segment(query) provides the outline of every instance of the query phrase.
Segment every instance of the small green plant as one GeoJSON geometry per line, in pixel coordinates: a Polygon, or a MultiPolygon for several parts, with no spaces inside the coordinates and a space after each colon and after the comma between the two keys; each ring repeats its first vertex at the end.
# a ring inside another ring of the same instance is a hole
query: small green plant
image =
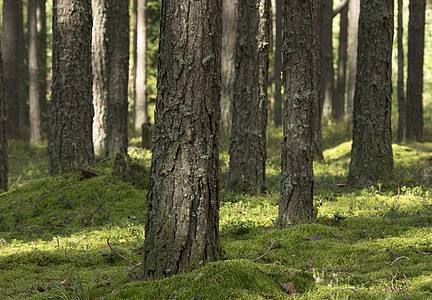
{"type": "Polygon", "coordinates": [[[97,283],[99,277],[95,274],[90,280],[86,282],[82,280],[78,272],[76,272],[76,276],[71,275],[71,278],[65,279],[62,283],[58,284],[53,288],[47,292],[43,294],[42,299],[51,299],[74,300],[89,300],[93,298],[93,293],[97,283]]]}

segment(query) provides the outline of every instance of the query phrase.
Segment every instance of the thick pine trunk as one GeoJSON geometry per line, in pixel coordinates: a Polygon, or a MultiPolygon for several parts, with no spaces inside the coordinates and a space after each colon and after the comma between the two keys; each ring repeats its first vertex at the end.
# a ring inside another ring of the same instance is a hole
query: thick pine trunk
{"type": "Polygon", "coordinates": [[[6,105],[8,128],[8,133],[12,135],[16,134],[19,129],[27,123],[29,119],[28,114],[28,109],[26,103],[26,93],[24,57],[24,44],[23,19],[22,0],[4,0],[3,3],[2,28],[3,62],[4,80],[5,96],[7,101],[6,105]]]}
{"type": "Polygon", "coordinates": [[[358,55],[356,89],[354,101],[353,140],[351,159],[349,171],[348,182],[355,185],[366,186],[391,178],[393,169],[392,139],[391,132],[391,109],[392,87],[391,76],[393,32],[393,14],[394,4],[393,0],[384,0],[376,1],[362,0],[359,20],[358,55]]]}
{"type": "Polygon", "coordinates": [[[313,185],[314,181],[313,170],[314,146],[313,142],[314,130],[314,110],[316,89],[314,85],[315,79],[313,32],[313,1],[284,0],[284,38],[283,55],[284,59],[283,66],[284,89],[283,106],[283,120],[282,163],[281,186],[281,197],[279,205],[279,214],[278,221],[279,227],[284,228],[297,223],[309,222],[313,217],[313,185]]]}
{"type": "Polygon", "coordinates": [[[234,95],[233,108],[233,121],[230,140],[229,189],[236,192],[260,193],[264,192],[265,180],[266,142],[268,67],[270,0],[261,0],[253,3],[248,0],[238,0],[239,7],[237,39],[236,48],[234,95]]]}
{"type": "Polygon", "coordinates": [[[397,39],[398,67],[397,90],[398,116],[398,143],[403,144],[406,142],[406,117],[407,119],[406,110],[406,104],[404,86],[404,60],[403,37],[403,0],[398,0],[398,10],[397,21],[398,25],[397,30],[397,39]]]}
{"type": "Polygon", "coordinates": [[[409,4],[408,44],[408,72],[406,98],[406,138],[409,140],[422,141],[423,137],[423,103],[422,99],[423,85],[423,73],[424,51],[425,16],[426,0],[411,0],[409,4]]]}
{"type": "Polygon", "coordinates": [[[347,50],[348,46],[347,42],[348,34],[347,30],[348,26],[348,5],[345,5],[340,11],[340,28],[339,37],[338,60],[337,83],[335,92],[333,96],[332,107],[332,117],[336,120],[340,120],[343,118],[345,110],[345,92],[346,84],[347,62],[347,50]]]}
{"type": "Polygon", "coordinates": [[[7,124],[6,119],[6,101],[4,92],[3,77],[2,59],[1,42],[0,45],[0,191],[8,191],[8,160],[7,143],[6,128],[7,124]]]}
{"type": "Polygon", "coordinates": [[[38,59],[38,49],[36,9],[37,5],[37,0],[28,0],[27,10],[28,14],[28,20],[27,24],[28,28],[28,60],[29,82],[30,130],[30,143],[35,145],[42,143],[41,110],[39,73],[38,66],[39,66],[38,59]]]}
{"type": "Polygon", "coordinates": [[[354,97],[356,82],[356,76],[358,41],[358,24],[360,8],[360,0],[350,0],[348,3],[348,84],[346,114],[347,124],[348,128],[351,128],[353,121],[353,109],[354,97]]]}
{"type": "Polygon", "coordinates": [[[129,47],[129,6],[127,1],[103,0],[92,0],[94,14],[93,39],[92,43],[93,51],[93,100],[95,109],[95,113],[93,127],[93,138],[95,146],[95,151],[97,155],[105,155],[110,157],[114,157],[116,153],[127,154],[127,129],[128,85],[129,47]]]}
{"type": "Polygon", "coordinates": [[[322,138],[322,120],[324,100],[324,88],[322,82],[323,81],[322,70],[323,65],[322,60],[323,53],[322,52],[322,0],[313,0],[313,9],[314,39],[314,74],[315,72],[314,81],[314,86],[318,88],[315,89],[314,112],[313,116],[314,118],[314,160],[320,160],[324,159],[323,155],[322,138]]]}
{"type": "Polygon", "coordinates": [[[91,53],[92,25],[91,0],[55,0],[53,4],[53,72],[52,94],[50,120],[50,139],[49,144],[50,174],[62,173],[86,167],[93,162],[94,156],[93,150],[92,133],[93,112],[92,93],[91,53]]]}
{"type": "Polygon", "coordinates": [[[164,0],[162,4],[158,75],[158,93],[157,98],[152,163],[147,202],[142,278],[147,279],[155,279],[170,276],[221,258],[222,253],[219,241],[219,194],[218,172],[219,168],[218,149],[218,133],[220,122],[220,111],[221,55],[221,19],[222,7],[221,0],[184,1],[164,0]]]}
{"type": "Polygon", "coordinates": [[[138,0],[137,13],[137,59],[136,82],[135,116],[135,129],[141,129],[143,123],[149,123],[147,103],[146,69],[147,59],[146,60],[147,42],[147,32],[146,25],[147,19],[146,14],[147,4],[147,0],[138,0]]]}

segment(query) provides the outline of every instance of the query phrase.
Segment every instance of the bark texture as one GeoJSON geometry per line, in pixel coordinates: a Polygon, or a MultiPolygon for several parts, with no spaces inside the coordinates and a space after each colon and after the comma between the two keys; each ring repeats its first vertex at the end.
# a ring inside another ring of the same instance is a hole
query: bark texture
{"type": "Polygon", "coordinates": [[[146,57],[147,45],[146,14],[147,0],[138,0],[137,7],[137,59],[136,82],[135,116],[135,129],[141,129],[143,123],[149,123],[148,111],[147,106],[147,96],[146,73],[146,66],[147,62],[146,57]]]}
{"type": "Polygon", "coordinates": [[[262,0],[254,2],[246,0],[238,0],[238,25],[236,49],[234,94],[233,109],[233,121],[230,140],[229,189],[237,192],[260,193],[264,192],[265,178],[266,144],[267,106],[269,33],[270,0],[262,0]]]}
{"type": "Polygon", "coordinates": [[[391,132],[391,105],[392,89],[391,76],[392,56],[394,4],[393,0],[386,0],[374,1],[362,0],[359,21],[358,50],[358,57],[356,87],[354,102],[353,141],[351,159],[348,178],[348,182],[355,185],[366,186],[391,178],[393,169],[392,139],[391,132]]]}
{"type": "Polygon", "coordinates": [[[274,34],[273,40],[274,44],[274,106],[273,113],[274,123],[276,127],[282,126],[282,88],[281,90],[282,82],[282,36],[283,14],[283,8],[282,4],[283,0],[275,0],[275,6],[273,12],[275,15],[275,29],[273,30],[274,34]]]}
{"type": "Polygon", "coordinates": [[[16,134],[18,130],[28,122],[28,109],[26,105],[26,94],[24,56],[24,44],[23,19],[22,0],[3,0],[3,16],[2,33],[4,84],[5,91],[8,128],[8,133],[12,135],[16,134]]]}
{"type": "Polygon", "coordinates": [[[313,168],[314,146],[313,142],[314,130],[314,109],[316,88],[314,87],[315,79],[313,33],[313,1],[284,0],[284,18],[283,75],[284,81],[283,114],[282,167],[281,180],[281,197],[279,205],[279,211],[278,224],[281,229],[294,224],[310,221],[313,217],[313,168]]]}
{"type": "Polygon", "coordinates": [[[6,128],[7,124],[6,119],[6,101],[4,92],[3,77],[2,59],[1,42],[0,45],[0,191],[8,191],[8,160],[7,143],[6,128]]]}
{"type": "Polygon", "coordinates": [[[219,228],[218,135],[220,122],[221,36],[222,28],[221,23],[222,5],[221,0],[184,1],[166,0],[162,2],[161,32],[159,49],[158,86],[151,172],[148,190],[142,275],[143,279],[155,279],[170,276],[221,258],[221,249],[219,241],[219,228]]]}
{"type": "Polygon", "coordinates": [[[40,81],[38,66],[39,66],[38,59],[38,47],[37,24],[37,17],[36,12],[37,4],[37,0],[28,0],[27,5],[28,20],[27,24],[28,28],[28,61],[29,83],[29,99],[30,121],[30,144],[40,144],[42,141],[42,131],[40,91],[40,81]]]}
{"type": "Polygon", "coordinates": [[[398,114],[398,143],[403,144],[406,142],[406,117],[407,119],[406,110],[406,102],[404,84],[404,59],[403,36],[403,0],[398,0],[397,29],[397,57],[398,63],[397,92],[398,114]]]}
{"type": "Polygon", "coordinates": [[[95,113],[93,125],[93,137],[96,154],[112,157],[117,153],[126,154],[127,150],[127,128],[128,86],[129,42],[129,6],[127,1],[101,0],[93,0],[92,5],[94,26],[93,27],[93,39],[92,43],[93,53],[93,100],[95,109],[95,113]]]}
{"type": "Polygon", "coordinates": [[[236,48],[236,35],[237,29],[238,7],[238,0],[223,0],[222,27],[222,41],[221,64],[221,75],[222,79],[221,96],[221,121],[222,129],[225,134],[229,135],[231,131],[232,119],[232,106],[234,95],[235,66],[236,48]]]}
{"type": "Polygon", "coordinates": [[[334,86],[334,76],[333,57],[332,34],[333,5],[333,0],[321,0],[321,35],[320,33],[321,40],[321,81],[320,92],[323,96],[323,115],[327,117],[331,115],[332,102],[332,98],[334,86]]]}
{"type": "Polygon", "coordinates": [[[360,0],[350,0],[348,3],[348,69],[348,88],[347,97],[346,116],[348,128],[352,127],[353,121],[353,109],[354,97],[356,82],[356,77],[358,38],[358,24],[360,9],[360,0]]]}
{"type": "Polygon", "coordinates": [[[50,121],[50,137],[49,144],[50,174],[58,174],[85,167],[92,163],[94,158],[92,135],[93,109],[92,96],[91,51],[92,18],[91,7],[91,0],[55,0],[53,4],[53,76],[50,121]]]}
{"type": "Polygon", "coordinates": [[[314,35],[314,66],[314,86],[317,87],[314,91],[315,92],[314,109],[313,117],[314,117],[314,160],[320,160],[324,159],[323,155],[322,138],[322,119],[324,102],[325,94],[323,82],[322,70],[323,66],[322,57],[323,57],[322,44],[322,33],[323,29],[322,22],[322,0],[313,0],[313,13],[314,35]]]}
{"type": "Polygon", "coordinates": [[[336,120],[340,120],[343,118],[345,110],[345,96],[346,84],[347,62],[347,53],[348,43],[347,45],[348,33],[347,31],[348,27],[348,6],[344,5],[340,11],[340,26],[339,37],[338,58],[337,81],[335,92],[333,96],[332,107],[332,117],[336,120]]]}
{"type": "Polygon", "coordinates": [[[423,103],[422,99],[423,85],[423,73],[424,51],[425,16],[426,0],[411,0],[409,4],[408,44],[408,72],[406,98],[406,138],[410,140],[422,141],[423,137],[423,103]]]}

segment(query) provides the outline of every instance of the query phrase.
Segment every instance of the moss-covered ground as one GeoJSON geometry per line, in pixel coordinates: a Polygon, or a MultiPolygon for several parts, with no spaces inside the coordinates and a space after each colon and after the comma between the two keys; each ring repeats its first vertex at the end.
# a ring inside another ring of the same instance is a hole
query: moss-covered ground
{"type": "MultiPolygon", "coordinates": [[[[100,175],[91,178],[80,172],[54,177],[47,176],[48,161],[45,147],[33,148],[22,142],[10,141],[10,192],[0,194],[0,299],[258,299],[284,299],[292,296],[301,299],[432,299],[432,143],[412,144],[404,146],[394,145],[395,169],[394,179],[366,189],[354,189],[344,185],[349,164],[350,144],[336,125],[325,130],[325,161],[315,162],[315,205],[317,209],[317,220],[313,223],[282,230],[273,229],[279,194],[280,146],[281,132],[273,127],[268,130],[267,194],[256,196],[227,193],[224,189],[228,161],[227,140],[221,140],[221,188],[220,233],[226,259],[161,281],[145,282],[135,280],[141,260],[144,234],[146,172],[141,181],[127,182],[111,175],[112,161],[107,161],[90,170],[100,175]],[[132,263],[119,257],[115,252],[129,259],[132,263]]],[[[129,151],[135,163],[149,168],[151,152],[131,147],[129,151]]]]}

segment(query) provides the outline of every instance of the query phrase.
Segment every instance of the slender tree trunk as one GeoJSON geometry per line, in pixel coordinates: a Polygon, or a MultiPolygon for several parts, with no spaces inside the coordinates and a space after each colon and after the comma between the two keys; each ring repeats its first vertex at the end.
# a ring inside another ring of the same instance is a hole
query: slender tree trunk
{"type": "Polygon", "coordinates": [[[8,191],[8,158],[6,128],[7,124],[6,119],[6,101],[4,92],[3,77],[2,59],[1,42],[0,45],[0,191],[8,191]]]}
{"type": "Polygon", "coordinates": [[[366,186],[391,178],[393,169],[392,139],[391,132],[391,110],[392,88],[391,78],[393,34],[394,0],[381,0],[377,1],[361,0],[358,41],[358,56],[356,89],[354,101],[353,141],[351,159],[348,178],[348,182],[355,185],[366,186]]]}
{"type": "Polygon", "coordinates": [[[411,0],[409,4],[408,44],[408,72],[406,98],[406,138],[410,140],[422,141],[423,137],[423,103],[422,99],[423,87],[423,72],[424,50],[425,15],[426,0],[411,0]]]}
{"type": "Polygon", "coordinates": [[[138,1],[136,0],[132,0],[132,13],[131,17],[132,29],[132,53],[133,57],[132,78],[132,82],[131,86],[132,90],[133,108],[133,120],[135,120],[136,112],[136,90],[137,62],[137,11],[138,1]]]}
{"type": "Polygon", "coordinates": [[[293,224],[311,221],[313,217],[313,169],[314,147],[313,140],[315,96],[317,92],[315,86],[314,48],[313,41],[314,37],[313,18],[313,1],[284,0],[284,21],[283,68],[284,87],[283,108],[283,123],[281,194],[278,222],[279,227],[285,228],[293,224]]]}
{"type": "Polygon", "coordinates": [[[47,37],[46,14],[46,0],[37,0],[36,16],[37,20],[37,26],[38,42],[37,46],[38,50],[38,60],[39,82],[39,96],[41,107],[42,117],[42,124],[45,124],[46,120],[47,106],[47,95],[48,91],[47,86],[47,74],[48,70],[47,63],[47,37]]]}
{"type": "Polygon", "coordinates": [[[27,4],[28,22],[27,20],[28,32],[28,60],[29,82],[29,93],[30,115],[30,144],[40,144],[42,141],[42,133],[41,110],[39,81],[38,56],[37,22],[36,15],[37,0],[28,0],[27,4]]]}
{"type": "Polygon", "coordinates": [[[107,156],[114,157],[116,153],[126,154],[128,145],[128,133],[127,129],[128,111],[128,89],[129,55],[129,1],[108,0],[109,8],[107,14],[108,20],[107,24],[108,50],[108,68],[109,72],[108,81],[108,98],[107,121],[106,127],[107,129],[107,156]]]}
{"type": "Polygon", "coordinates": [[[275,21],[274,38],[273,36],[275,46],[274,47],[274,75],[275,73],[274,82],[274,111],[273,109],[274,117],[274,123],[276,127],[282,126],[282,93],[281,89],[282,83],[282,76],[281,78],[282,70],[282,34],[283,8],[282,4],[283,0],[275,0],[274,15],[275,13],[275,21]]]}
{"type": "Polygon", "coordinates": [[[269,47],[269,36],[270,0],[261,0],[257,2],[251,2],[247,0],[238,0],[238,25],[236,49],[233,112],[233,119],[230,142],[230,148],[229,189],[233,191],[253,193],[263,193],[265,186],[266,140],[267,112],[268,61],[269,47]]]}
{"type": "Polygon", "coordinates": [[[398,6],[397,25],[398,23],[397,32],[397,40],[398,62],[398,69],[397,90],[398,112],[398,143],[402,144],[406,143],[406,117],[407,119],[406,110],[406,104],[404,86],[404,60],[403,37],[403,0],[398,0],[398,6]]]}
{"type": "Polygon", "coordinates": [[[21,0],[3,0],[3,19],[2,34],[3,56],[4,81],[8,126],[8,133],[12,135],[16,134],[18,130],[28,122],[28,109],[26,109],[26,95],[24,55],[23,13],[21,0]]]}
{"type": "Polygon", "coordinates": [[[147,4],[147,0],[138,0],[137,13],[137,61],[136,90],[135,125],[135,129],[141,129],[143,123],[149,123],[148,111],[147,106],[147,102],[146,71],[146,66],[147,62],[146,58],[147,44],[147,34],[146,25],[147,19],[146,14],[147,4]]]}
{"type": "Polygon", "coordinates": [[[62,173],[86,167],[94,161],[92,134],[93,108],[92,95],[91,46],[92,36],[92,23],[91,0],[54,0],[53,7],[53,76],[50,121],[50,137],[49,144],[50,174],[62,173]]]}
{"type": "Polygon", "coordinates": [[[355,84],[356,78],[357,54],[358,42],[358,23],[360,8],[360,0],[350,0],[348,3],[349,7],[348,8],[348,85],[346,115],[348,128],[351,128],[353,121],[353,102],[355,90],[356,82],[355,84]]]}
{"type": "Polygon", "coordinates": [[[170,276],[221,258],[222,254],[219,239],[219,194],[218,173],[219,169],[218,148],[218,132],[220,123],[221,49],[222,17],[222,0],[183,1],[163,0],[162,4],[158,75],[158,86],[152,163],[147,200],[145,233],[142,275],[143,279],[155,279],[170,276]]]}
{"type": "Polygon", "coordinates": [[[92,61],[93,83],[93,102],[94,108],[93,131],[93,135],[94,151],[97,156],[105,155],[107,151],[107,126],[108,104],[108,82],[109,78],[108,59],[107,14],[108,6],[108,0],[92,0],[93,23],[92,32],[92,61]]]}
{"type": "Polygon", "coordinates": [[[334,84],[333,50],[332,42],[332,38],[333,0],[322,0],[321,3],[321,35],[320,33],[321,41],[321,91],[320,91],[323,96],[323,108],[322,112],[323,116],[329,117],[331,115],[332,99],[334,84]]]}
{"type": "Polygon", "coordinates": [[[348,6],[344,5],[340,12],[340,28],[339,37],[338,60],[337,85],[335,92],[333,96],[332,107],[332,117],[336,120],[340,120],[343,118],[345,110],[345,97],[346,83],[347,61],[347,42],[348,34],[347,30],[348,26],[348,6]]]}
{"type": "Polygon", "coordinates": [[[221,121],[222,129],[225,134],[229,135],[231,131],[232,121],[232,106],[234,94],[235,63],[236,51],[236,39],[237,25],[238,11],[237,13],[238,4],[238,0],[223,0],[222,25],[222,41],[221,64],[222,87],[221,90],[221,121]]]}
{"type": "Polygon", "coordinates": [[[322,138],[322,120],[324,100],[323,84],[322,83],[323,78],[322,74],[323,70],[322,55],[323,57],[322,46],[322,0],[313,0],[313,6],[314,42],[314,81],[315,79],[314,86],[316,87],[315,91],[314,110],[313,118],[314,116],[314,160],[320,160],[324,159],[323,155],[322,138]]]}

